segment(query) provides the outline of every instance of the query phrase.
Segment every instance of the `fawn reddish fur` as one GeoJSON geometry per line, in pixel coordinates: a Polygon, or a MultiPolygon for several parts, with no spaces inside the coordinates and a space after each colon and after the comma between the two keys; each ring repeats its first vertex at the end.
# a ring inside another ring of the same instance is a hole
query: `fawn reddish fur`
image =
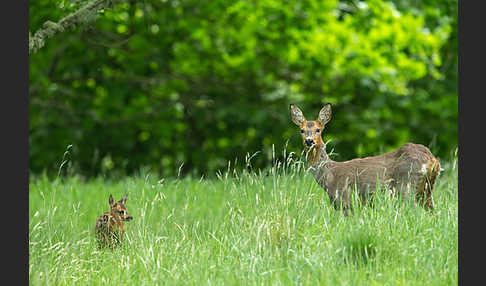
{"type": "Polygon", "coordinates": [[[129,214],[125,205],[127,196],[125,195],[122,199],[115,203],[113,198],[110,193],[109,201],[110,207],[110,211],[104,213],[97,219],[95,228],[95,232],[97,240],[100,248],[108,246],[108,247],[113,248],[122,242],[125,234],[125,226],[124,222],[134,218],[129,214]]]}

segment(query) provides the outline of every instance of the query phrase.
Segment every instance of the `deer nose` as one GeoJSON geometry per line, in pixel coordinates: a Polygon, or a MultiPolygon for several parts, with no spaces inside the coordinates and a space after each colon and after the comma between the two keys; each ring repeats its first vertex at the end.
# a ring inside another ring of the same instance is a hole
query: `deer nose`
{"type": "Polygon", "coordinates": [[[314,142],[312,138],[309,138],[305,139],[305,144],[310,147],[311,146],[315,143],[314,142]]]}
{"type": "Polygon", "coordinates": [[[125,220],[129,221],[133,219],[133,217],[131,216],[129,216],[125,218],[127,219],[125,220]]]}

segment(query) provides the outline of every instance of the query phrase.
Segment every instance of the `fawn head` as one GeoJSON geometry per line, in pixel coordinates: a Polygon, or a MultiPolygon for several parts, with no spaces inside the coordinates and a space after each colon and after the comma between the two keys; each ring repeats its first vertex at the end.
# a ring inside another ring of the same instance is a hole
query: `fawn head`
{"type": "Polygon", "coordinates": [[[290,104],[290,113],[292,121],[298,126],[299,126],[304,146],[307,148],[319,147],[323,144],[322,137],[322,132],[324,129],[326,124],[330,121],[331,117],[331,104],[327,103],[320,111],[316,120],[312,121],[307,121],[304,116],[301,110],[296,106],[294,104],[290,104]]]}
{"type": "Polygon", "coordinates": [[[127,195],[123,196],[119,201],[115,203],[113,196],[110,193],[109,202],[110,206],[112,215],[122,221],[129,221],[133,219],[133,218],[127,211],[127,209],[125,205],[127,197],[127,195]]]}

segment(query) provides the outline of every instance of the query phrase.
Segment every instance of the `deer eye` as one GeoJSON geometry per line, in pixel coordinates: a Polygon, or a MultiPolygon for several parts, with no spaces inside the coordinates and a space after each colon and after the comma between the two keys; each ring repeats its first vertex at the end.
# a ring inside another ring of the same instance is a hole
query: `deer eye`
{"type": "Polygon", "coordinates": [[[320,131],[320,129],[316,129],[316,133],[319,133],[320,131]]]}
{"type": "Polygon", "coordinates": [[[120,210],[119,213],[122,215],[124,215],[125,211],[124,213],[124,210],[120,210]]]}
{"type": "Polygon", "coordinates": [[[301,133],[304,133],[305,132],[304,129],[301,129],[301,133]]]}

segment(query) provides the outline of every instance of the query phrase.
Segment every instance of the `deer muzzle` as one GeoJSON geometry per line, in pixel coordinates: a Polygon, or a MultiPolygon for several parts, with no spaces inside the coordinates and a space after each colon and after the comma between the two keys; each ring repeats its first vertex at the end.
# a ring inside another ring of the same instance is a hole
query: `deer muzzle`
{"type": "Polygon", "coordinates": [[[314,145],[314,140],[311,138],[306,138],[305,141],[305,145],[309,147],[312,147],[310,146],[314,145]]]}

